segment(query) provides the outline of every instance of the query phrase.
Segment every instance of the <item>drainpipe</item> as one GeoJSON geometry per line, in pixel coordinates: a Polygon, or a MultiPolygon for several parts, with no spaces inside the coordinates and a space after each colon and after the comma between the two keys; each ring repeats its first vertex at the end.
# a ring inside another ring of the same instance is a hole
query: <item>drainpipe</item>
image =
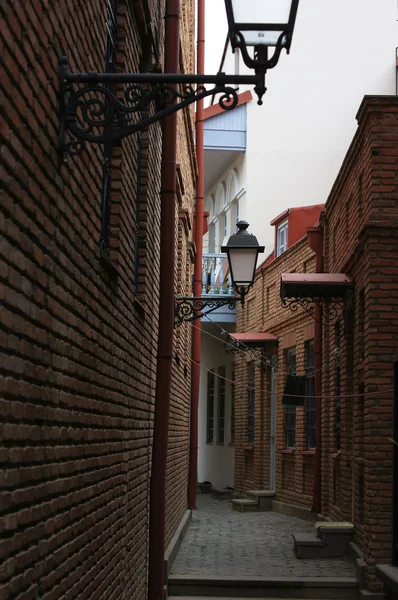
{"type": "MultiPolygon", "coordinates": [[[[149,571],[148,596],[149,600],[163,600],[164,592],[164,571],[166,492],[166,476],[172,361],[174,322],[175,230],[176,208],[176,150],[177,112],[165,118],[163,122],[160,202],[161,201],[160,248],[159,323],[154,423],[150,496],[149,549],[149,571]]],[[[166,0],[165,19],[165,73],[177,73],[179,68],[180,20],[180,0],[166,0]]]]}
{"type": "MultiPolygon", "coordinates": [[[[196,494],[198,459],[198,413],[200,377],[201,341],[201,323],[199,318],[192,330],[192,356],[191,389],[190,434],[189,474],[188,487],[188,509],[196,509],[196,494]]],[[[202,294],[202,270],[204,203],[204,101],[200,99],[197,103],[196,116],[196,151],[198,167],[198,176],[196,186],[195,238],[196,252],[194,270],[193,295],[199,298],[202,294]]],[[[205,0],[198,0],[197,29],[197,74],[204,74],[205,37],[205,0]]]]}
{"type": "MultiPolygon", "coordinates": [[[[322,426],[322,400],[321,398],[322,390],[322,313],[319,304],[316,304],[314,315],[315,319],[314,332],[314,390],[316,398],[316,442],[314,468],[313,501],[312,508],[312,512],[316,514],[321,513],[321,454],[322,448],[321,444],[322,426]]],[[[309,242],[310,248],[314,251],[316,260],[316,273],[323,273],[323,228],[321,224],[317,227],[312,227],[307,229],[307,233],[309,237],[309,242]]]]}

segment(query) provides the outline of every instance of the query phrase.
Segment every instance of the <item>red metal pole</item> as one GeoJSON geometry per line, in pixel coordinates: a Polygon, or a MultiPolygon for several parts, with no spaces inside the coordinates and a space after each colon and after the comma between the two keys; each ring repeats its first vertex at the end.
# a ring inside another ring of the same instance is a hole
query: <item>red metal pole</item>
{"type": "MultiPolygon", "coordinates": [[[[322,390],[322,314],[320,305],[316,303],[314,314],[315,319],[314,330],[314,394],[316,397],[316,442],[314,466],[313,500],[312,511],[317,514],[321,512],[321,461],[322,439],[322,400],[321,398],[322,390]]],[[[318,227],[308,228],[307,232],[309,236],[309,244],[311,248],[315,253],[316,261],[316,273],[323,273],[323,229],[320,224],[318,227]]]]}
{"type": "MultiPolygon", "coordinates": [[[[149,600],[164,600],[164,566],[166,499],[166,476],[171,380],[174,321],[175,226],[176,210],[176,182],[177,114],[174,113],[163,120],[163,138],[161,173],[160,270],[159,327],[156,386],[155,395],[155,410],[150,498],[149,551],[149,575],[148,596],[149,600]]],[[[166,0],[165,27],[165,73],[177,73],[179,65],[180,23],[180,0],[166,0]]]]}
{"type": "MultiPolygon", "coordinates": [[[[196,493],[198,458],[198,413],[200,378],[201,340],[200,320],[196,320],[196,327],[192,328],[192,357],[191,390],[190,435],[189,475],[188,488],[188,505],[190,509],[196,509],[196,493]]],[[[203,242],[204,196],[204,101],[200,100],[197,104],[196,119],[196,149],[198,168],[198,177],[196,185],[195,237],[196,250],[194,270],[193,295],[200,298],[202,291],[202,264],[203,242]]],[[[198,0],[197,33],[197,74],[204,74],[205,39],[205,0],[198,0]]]]}

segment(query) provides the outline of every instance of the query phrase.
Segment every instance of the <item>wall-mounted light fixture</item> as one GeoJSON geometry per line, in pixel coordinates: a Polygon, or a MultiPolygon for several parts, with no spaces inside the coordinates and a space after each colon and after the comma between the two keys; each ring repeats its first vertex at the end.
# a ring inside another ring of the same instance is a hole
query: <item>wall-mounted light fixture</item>
{"type": "Polygon", "coordinates": [[[265,1],[243,0],[225,0],[232,49],[239,47],[246,65],[254,71],[254,75],[228,75],[221,72],[215,75],[137,73],[73,73],[69,71],[67,57],[62,57],[60,63],[60,151],[63,160],[69,155],[80,154],[85,148],[86,143],[103,144],[109,142],[118,142],[123,138],[143,129],[172,113],[208,96],[219,95],[219,105],[226,110],[234,109],[238,102],[238,94],[233,85],[253,85],[258,97],[258,103],[262,105],[262,97],[266,90],[265,75],[268,70],[276,66],[283,48],[289,52],[299,0],[269,0],[265,1]],[[124,90],[113,93],[112,85],[125,84],[124,90]],[[252,57],[249,53],[249,47],[254,48],[252,57]],[[209,89],[204,84],[212,85],[209,89]]]}
{"type": "Polygon", "coordinates": [[[226,306],[232,311],[235,307],[238,300],[243,304],[247,293],[254,283],[254,280],[258,254],[264,252],[264,246],[260,246],[255,236],[247,231],[249,224],[242,220],[237,223],[238,232],[230,236],[226,246],[221,247],[221,251],[226,253],[233,287],[237,295],[231,296],[176,297],[175,302],[175,324],[178,325],[183,322],[192,321],[208,314],[221,307],[226,306]]]}

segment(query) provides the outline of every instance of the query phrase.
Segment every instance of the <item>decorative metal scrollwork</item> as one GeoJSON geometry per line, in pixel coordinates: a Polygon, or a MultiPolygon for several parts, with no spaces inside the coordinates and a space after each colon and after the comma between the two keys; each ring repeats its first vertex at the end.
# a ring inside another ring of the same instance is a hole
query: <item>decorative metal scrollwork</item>
{"type": "Polygon", "coordinates": [[[239,355],[243,352],[247,352],[249,350],[247,346],[245,346],[240,342],[230,335],[228,333],[223,345],[225,351],[232,356],[239,355]]]}
{"type": "MultiPolygon", "coordinates": [[[[315,320],[315,305],[319,306],[321,311],[322,321],[324,324],[329,325],[335,323],[337,319],[344,315],[345,311],[345,297],[318,296],[316,297],[286,297],[282,290],[281,297],[281,307],[288,308],[295,313],[300,307],[315,320]]],[[[341,321],[343,329],[345,326],[345,322],[343,318],[341,321]]]]}
{"type": "Polygon", "coordinates": [[[238,90],[230,85],[242,80],[241,83],[256,83],[259,76],[227,76],[221,72],[215,76],[159,74],[100,74],[93,72],[82,74],[69,73],[67,59],[62,57],[60,67],[60,150],[64,156],[79,154],[84,151],[86,142],[98,144],[116,142],[185,107],[209,96],[218,96],[218,103],[223,110],[231,110],[238,105],[238,90]],[[206,88],[203,83],[210,83],[214,87],[206,88]]]}
{"type": "Polygon", "coordinates": [[[230,310],[234,310],[238,301],[242,301],[240,297],[229,297],[220,298],[214,297],[175,297],[175,326],[177,326],[184,322],[191,322],[208,314],[222,307],[226,307],[230,310]]]}

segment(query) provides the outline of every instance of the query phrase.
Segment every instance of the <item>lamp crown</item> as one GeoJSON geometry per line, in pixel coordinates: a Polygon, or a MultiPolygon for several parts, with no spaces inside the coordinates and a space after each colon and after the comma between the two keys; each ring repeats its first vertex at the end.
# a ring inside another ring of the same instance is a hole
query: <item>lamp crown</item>
{"type": "Polygon", "coordinates": [[[244,220],[241,220],[237,222],[237,227],[239,230],[238,234],[241,233],[246,232],[247,228],[249,227],[249,223],[248,222],[244,220]]]}

